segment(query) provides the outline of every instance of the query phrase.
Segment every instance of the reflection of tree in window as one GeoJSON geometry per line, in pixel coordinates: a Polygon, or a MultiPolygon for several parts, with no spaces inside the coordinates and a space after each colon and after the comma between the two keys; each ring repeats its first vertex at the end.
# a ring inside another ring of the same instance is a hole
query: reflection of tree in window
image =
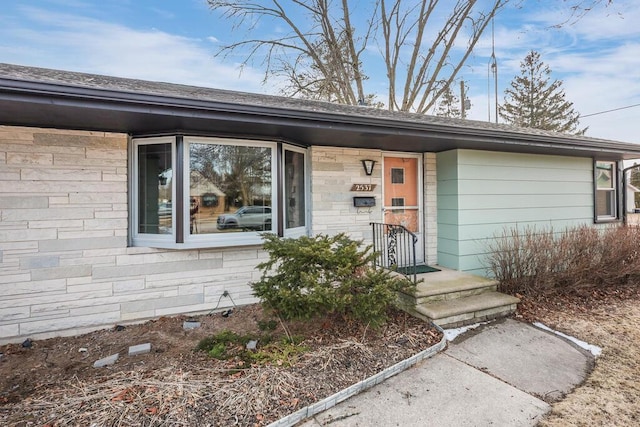
{"type": "Polygon", "coordinates": [[[266,147],[257,147],[193,143],[190,146],[190,167],[195,170],[214,183],[225,195],[225,211],[245,205],[271,205],[271,149],[266,147]]]}

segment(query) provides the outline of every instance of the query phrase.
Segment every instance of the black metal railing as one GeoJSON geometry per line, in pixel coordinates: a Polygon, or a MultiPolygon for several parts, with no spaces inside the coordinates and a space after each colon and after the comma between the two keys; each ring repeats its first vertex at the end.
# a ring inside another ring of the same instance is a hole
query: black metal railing
{"type": "Polygon", "coordinates": [[[413,276],[414,283],[417,277],[416,250],[417,236],[405,227],[397,224],[375,223],[370,223],[373,229],[373,250],[377,253],[376,266],[396,271],[408,277],[413,276]]]}

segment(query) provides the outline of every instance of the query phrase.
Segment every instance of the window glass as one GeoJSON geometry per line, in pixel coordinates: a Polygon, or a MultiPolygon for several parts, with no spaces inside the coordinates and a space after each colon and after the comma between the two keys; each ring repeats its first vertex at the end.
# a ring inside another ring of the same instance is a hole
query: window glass
{"type": "Polygon", "coordinates": [[[284,179],[285,197],[285,226],[287,229],[305,226],[305,182],[304,155],[303,153],[285,150],[285,175],[284,179]]]}
{"type": "Polygon", "coordinates": [[[404,184],[404,169],[402,168],[391,168],[391,183],[394,184],[404,184]]]}
{"type": "Polygon", "coordinates": [[[617,217],[617,210],[616,171],[614,162],[596,162],[596,190],[595,205],[596,217],[599,219],[613,219],[617,217]]]}
{"type": "Polygon", "coordinates": [[[172,159],[172,143],[162,143],[160,144],[150,144],[138,145],[137,164],[138,174],[137,178],[138,210],[138,233],[147,234],[173,234],[173,221],[174,211],[172,202],[173,186],[172,159]]]}
{"type": "Polygon", "coordinates": [[[597,162],[597,189],[611,189],[614,187],[613,174],[613,164],[607,163],[597,162]]]}
{"type": "Polygon", "coordinates": [[[192,142],[189,146],[189,168],[190,172],[189,195],[189,226],[191,234],[203,234],[234,233],[246,231],[272,231],[272,148],[251,146],[192,142]]]}

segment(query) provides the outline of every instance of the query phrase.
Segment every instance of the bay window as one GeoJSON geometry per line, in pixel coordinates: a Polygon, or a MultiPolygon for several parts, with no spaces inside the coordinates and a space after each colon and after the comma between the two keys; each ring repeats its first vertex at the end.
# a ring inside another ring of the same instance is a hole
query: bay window
{"type": "Polygon", "coordinates": [[[134,158],[133,209],[132,241],[135,246],[190,248],[261,244],[260,232],[272,232],[284,236],[306,234],[306,150],[273,142],[220,138],[177,136],[157,138],[138,138],[133,141],[134,158]]]}

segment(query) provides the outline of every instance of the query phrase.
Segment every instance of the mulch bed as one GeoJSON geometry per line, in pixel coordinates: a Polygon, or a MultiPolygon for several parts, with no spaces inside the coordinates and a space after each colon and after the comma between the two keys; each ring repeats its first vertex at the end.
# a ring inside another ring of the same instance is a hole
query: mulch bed
{"type": "MultiPolygon", "coordinates": [[[[248,364],[240,359],[218,360],[194,349],[202,338],[227,330],[243,334],[261,334],[258,324],[269,319],[258,304],[235,309],[227,318],[218,313],[193,319],[201,322],[201,328],[183,330],[184,316],[160,319],[142,324],[104,330],[80,336],[36,341],[28,349],[14,343],[0,348],[0,425],[34,426],[99,425],[121,426],[266,425],[366,378],[439,342],[442,336],[435,328],[400,311],[391,311],[389,322],[378,330],[339,319],[322,319],[309,323],[288,324],[288,334],[303,337],[301,344],[308,349],[300,355],[264,364],[248,364]],[[152,352],[143,355],[127,356],[128,346],[151,342],[152,352]],[[113,366],[93,368],[94,360],[119,352],[120,358],[113,366]]],[[[281,324],[272,333],[277,339],[286,335],[281,324]]]]}

